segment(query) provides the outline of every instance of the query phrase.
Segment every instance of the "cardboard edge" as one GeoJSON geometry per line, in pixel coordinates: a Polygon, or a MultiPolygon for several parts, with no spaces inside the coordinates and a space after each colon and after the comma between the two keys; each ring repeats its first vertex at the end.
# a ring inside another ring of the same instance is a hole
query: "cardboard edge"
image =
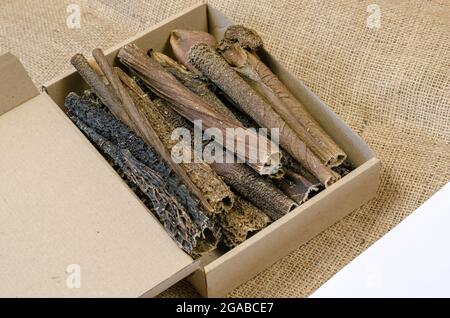
{"type": "MultiPolygon", "coordinates": [[[[340,187],[343,180],[347,183],[359,177],[363,173],[369,169],[374,168],[380,170],[381,166],[381,161],[377,158],[372,158],[361,166],[352,171],[351,173],[346,176],[346,180],[342,179],[329,187],[295,209],[281,218],[271,224],[265,228],[261,230],[245,241],[231,250],[221,256],[220,259],[215,260],[204,267],[211,271],[222,261],[229,259],[242,251],[271,232],[274,231],[284,224],[288,222],[302,213],[310,207],[321,201],[334,192],[340,187]]],[[[376,188],[378,188],[380,182],[379,177],[376,183],[376,188]]]]}
{"type": "Polygon", "coordinates": [[[195,289],[200,295],[202,297],[207,298],[208,296],[208,288],[206,276],[205,272],[203,268],[199,268],[186,278],[187,280],[195,289]]]}
{"type": "Polygon", "coordinates": [[[8,77],[3,77],[0,83],[0,116],[38,95],[40,94],[33,82],[18,58],[9,52],[0,56],[0,74],[8,74],[8,77]]]}
{"type": "Polygon", "coordinates": [[[200,268],[200,261],[194,261],[193,263],[179,271],[156,286],[142,294],[139,298],[152,298],[156,296],[172,286],[184,278],[189,277],[196,273],[200,268]]]}

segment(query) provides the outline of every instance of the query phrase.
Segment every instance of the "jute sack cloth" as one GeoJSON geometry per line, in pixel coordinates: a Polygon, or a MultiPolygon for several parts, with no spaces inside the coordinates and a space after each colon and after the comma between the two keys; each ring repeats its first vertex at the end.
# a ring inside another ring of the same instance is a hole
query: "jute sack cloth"
{"type": "MultiPolygon", "coordinates": [[[[347,123],[368,142],[383,162],[382,180],[378,197],[232,292],[229,297],[304,297],[310,294],[340,269],[396,225],[441,187],[450,180],[450,4],[447,0],[376,1],[378,7],[370,6],[372,1],[341,0],[337,1],[320,0],[310,1],[232,0],[234,1],[208,1],[237,21],[255,29],[263,36],[267,49],[308,86],[347,123]]],[[[68,62],[75,52],[89,53],[94,47],[108,48],[193,4],[198,1],[156,0],[136,1],[96,0],[60,1],[7,0],[0,2],[0,54],[9,51],[18,55],[38,86],[71,67],[68,62]],[[66,26],[67,6],[75,2],[81,6],[81,29],[70,29],[66,26]]],[[[185,282],[181,282],[162,294],[163,297],[196,296],[195,291],[185,282]]]]}

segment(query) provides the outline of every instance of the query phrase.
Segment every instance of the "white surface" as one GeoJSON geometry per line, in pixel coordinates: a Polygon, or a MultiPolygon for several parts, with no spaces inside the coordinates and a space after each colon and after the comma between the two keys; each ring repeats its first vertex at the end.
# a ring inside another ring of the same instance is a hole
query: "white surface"
{"type": "Polygon", "coordinates": [[[315,298],[334,297],[355,297],[359,298],[372,297],[450,297],[450,182],[392,230],[340,271],[309,297],[315,298]]]}

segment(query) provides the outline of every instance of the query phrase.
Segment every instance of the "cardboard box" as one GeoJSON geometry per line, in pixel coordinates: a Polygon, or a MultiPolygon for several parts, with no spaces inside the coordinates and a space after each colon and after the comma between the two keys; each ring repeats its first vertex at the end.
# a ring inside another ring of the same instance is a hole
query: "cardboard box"
{"type": "MultiPolygon", "coordinates": [[[[66,95],[71,91],[81,92],[86,85],[74,71],[64,75],[46,84],[42,92],[38,91],[17,59],[8,53],[0,58],[0,73],[5,75],[0,82],[0,213],[0,296],[36,296],[89,297],[100,296],[125,297],[154,296],[186,276],[203,296],[215,297],[222,296],[269,266],[375,196],[379,184],[380,162],[370,148],[322,102],[306,87],[289,73],[268,52],[262,52],[262,58],[304,104],[323,127],[346,152],[357,168],[348,175],[287,215],[265,228],[237,247],[222,255],[218,251],[195,262],[171,240],[162,226],[94,147],[61,110],[66,95]]],[[[208,30],[219,38],[231,21],[219,11],[205,4],[199,4],[143,32],[106,52],[109,60],[114,61],[119,48],[125,44],[134,42],[143,48],[170,52],[168,39],[171,30],[178,28],[208,30]]]]}

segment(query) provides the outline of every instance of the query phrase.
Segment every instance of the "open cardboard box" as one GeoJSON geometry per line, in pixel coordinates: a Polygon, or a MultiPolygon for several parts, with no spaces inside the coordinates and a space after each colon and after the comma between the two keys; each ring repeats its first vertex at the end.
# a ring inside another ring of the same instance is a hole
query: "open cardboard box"
{"type": "MultiPolygon", "coordinates": [[[[186,276],[203,296],[216,297],[222,296],[263,270],[375,196],[379,184],[380,162],[370,148],[315,95],[281,66],[269,53],[263,51],[262,58],[345,151],[357,168],[348,175],[290,213],[259,232],[240,245],[224,254],[217,252],[195,261],[176,246],[160,224],[95,148],[62,111],[65,96],[71,91],[81,92],[86,85],[74,70],[46,84],[41,93],[35,87],[18,60],[9,53],[0,58],[0,181],[0,296],[32,296],[91,297],[98,296],[127,297],[154,296],[186,276]]],[[[151,48],[170,53],[168,40],[171,29],[180,28],[209,31],[219,38],[231,21],[223,14],[211,6],[199,4],[163,22],[107,51],[109,60],[114,61],[119,48],[132,41],[146,50],[151,48]]]]}

